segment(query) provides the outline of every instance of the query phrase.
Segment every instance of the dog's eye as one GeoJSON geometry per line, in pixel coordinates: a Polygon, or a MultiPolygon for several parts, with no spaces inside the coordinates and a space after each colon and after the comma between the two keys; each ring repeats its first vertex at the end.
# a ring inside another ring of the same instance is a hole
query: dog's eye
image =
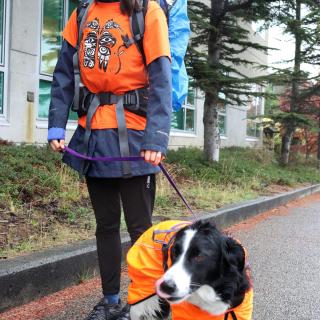
{"type": "Polygon", "coordinates": [[[199,254],[195,256],[194,255],[193,260],[199,263],[204,261],[205,260],[205,256],[201,254],[199,254]]]}
{"type": "Polygon", "coordinates": [[[181,250],[179,246],[178,247],[177,245],[173,247],[171,251],[171,256],[173,259],[177,257],[181,254],[181,250]]]}

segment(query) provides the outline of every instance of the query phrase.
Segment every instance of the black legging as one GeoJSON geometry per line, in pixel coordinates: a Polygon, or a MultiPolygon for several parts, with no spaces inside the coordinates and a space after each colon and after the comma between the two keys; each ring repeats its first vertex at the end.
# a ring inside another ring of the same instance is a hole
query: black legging
{"type": "Polygon", "coordinates": [[[96,232],[97,248],[103,294],[117,294],[120,289],[121,257],[120,222],[121,214],[121,203],[123,208],[125,220],[132,244],[136,241],[142,233],[152,225],[152,213],[154,205],[155,193],[155,174],[138,176],[127,179],[119,178],[86,178],[88,189],[96,220],[97,225],[96,232]]]}

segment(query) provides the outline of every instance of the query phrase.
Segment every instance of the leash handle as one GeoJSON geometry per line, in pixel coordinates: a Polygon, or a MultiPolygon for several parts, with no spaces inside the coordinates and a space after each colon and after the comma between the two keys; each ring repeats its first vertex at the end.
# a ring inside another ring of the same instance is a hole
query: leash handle
{"type": "MultiPolygon", "coordinates": [[[[94,157],[88,156],[81,154],[70,148],[66,146],[65,145],[64,151],[78,158],[89,161],[101,161],[105,162],[122,161],[140,161],[144,160],[144,158],[140,156],[117,157],[94,157]]],[[[161,170],[168,180],[171,185],[177,193],[183,202],[190,213],[195,217],[195,215],[182,193],[181,193],[173,179],[165,168],[161,162],[159,166],[161,170]]]]}

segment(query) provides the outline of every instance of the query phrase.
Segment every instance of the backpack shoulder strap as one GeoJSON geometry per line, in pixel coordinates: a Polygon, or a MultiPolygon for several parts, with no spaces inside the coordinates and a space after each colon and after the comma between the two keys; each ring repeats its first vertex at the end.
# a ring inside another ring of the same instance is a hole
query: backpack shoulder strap
{"type": "Polygon", "coordinates": [[[167,0],[156,0],[156,1],[159,5],[163,11],[167,19],[167,24],[169,21],[169,12],[172,6],[175,1],[173,2],[172,0],[172,5],[169,4],[167,0]]]}
{"type": "Polygon", "coordinates": [[[94,0],[81,0],[78,5],[77,10],[77,18],[78,36],[77,45],[78,47],[82,38],[84,25],[85,24],[88,13],[88,10],[90,6],[94,0]]]}
{"type": "Polygon", "coordinates": [[[76,50],[73,57],[74,79],[74,101],[73,99],[74,110],[79,110],[80,94],[80,89],[81,81],[79,63],[79,47],[83,34],[83,30],[86,19],[88,12],[88,11],[90,4],[95,0],[81,0],[77,8],[77,20],[78,34],[76,50]]]}
{"type": "Polygon", "coordinates": [[[143,38],[145,30],[145,18],[148,6],[149,0],[141,0],[140,3],[140,9],[138,10],[134,10],[133,14],[130,17],[130,25],[134,41],[137,46],[139,51],[141,54],[143,58],[144,63],[146,64],[146,60],[143,47],[143,38]]]}
{"type": "MultiPolygon", "coordinates": [[[[144,63],[146,64],[146,58],[144,53],[143,44],[143,38],[145,30],[145,17],[147,12],[148,6],[149,1],[153,1],[151,0],[140,0],[140,5],[141,9],[139,10],[135,10],[130,18],[130,25],[133,36],[134,42],[136,43],[137,47],[143,58],[144,63]]],[[[157,2],[163,11],[166,17],[168,22],[169,15],[169,11],[171,7],[168,3],[167,0],[152,0],[157,2]]],[[[173,3],[177,0],[172,0],[173,3]]]]}

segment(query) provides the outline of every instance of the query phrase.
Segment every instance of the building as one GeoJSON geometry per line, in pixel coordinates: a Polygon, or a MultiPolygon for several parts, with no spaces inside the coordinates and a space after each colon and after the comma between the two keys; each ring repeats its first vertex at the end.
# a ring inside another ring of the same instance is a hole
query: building
{"type": "MultiPolygon", "coordinates": [[[[45,143],[47,134],[47,121],[52,75],[58,55],[61,42],[61,31],[71,12],[77,6],[78,0],[0,0],[0,138],[20,143],[45,143]]],[[[261,144],[261,131],[254,120],[247,120],[247,114],[255,114],[263,112],[263,99],[253,99],[249,106],[237,108],[224,105],[219,116],[222,146],[257,146],[261,144]]],[[[174,114],[170,142],[170,147],[176,147],[188,145],[203,146],[203,127],[202,120],[204,98],[198,90],[191,89],[185,105],[178,113],[174,114]]],[[[76,115],[71,113],[67,129],[67,141],[76,127],[76,115]]],[[[250,52],[248,54],[258,61],[267,64],[267,58],[260,53],[250,52]]],[[[259,42],[266,44],[267,37],[252,33],[252,37],[256,37],[259,42]]],[[[250,74],[251,70],[244,70],[245,73],[250,74]]]]}

